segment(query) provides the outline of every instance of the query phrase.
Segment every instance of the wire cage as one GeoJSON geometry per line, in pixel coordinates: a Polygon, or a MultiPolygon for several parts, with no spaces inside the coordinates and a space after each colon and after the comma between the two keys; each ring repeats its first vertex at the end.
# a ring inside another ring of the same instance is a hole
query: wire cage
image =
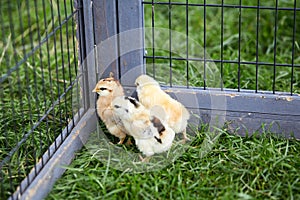
{"type": "Polygon", "coordinates": [[[146,73],[158,80],[166,91],[177,98],[190,110],[198,115],[201,123],[208,123],[214,118],[223,117],[226,122],[224,126],[227,130],[243,135],[267,129],[274,133],[300,138],[300,96],[300,50],[299,46],[300,36],[297,32],[300,24],[300,1],[277,1],[207,0],[93,0],[35,1],[6,0],[0,2],[1,41],[0,70],[0,133],[0,198],[5,199],[41,199],[47,195],[55,181],[65,170],[62,166],[70,163],[74,156],[74,152],[80,149],[86,141],[91,131],[95,129],[97,122],[95,111],[95,95],[91,92],[99,78],[107,77],[111,71],[121,81],[127,95],[131,95],[135,90],[134,81],[138,75],[146,73]]]}

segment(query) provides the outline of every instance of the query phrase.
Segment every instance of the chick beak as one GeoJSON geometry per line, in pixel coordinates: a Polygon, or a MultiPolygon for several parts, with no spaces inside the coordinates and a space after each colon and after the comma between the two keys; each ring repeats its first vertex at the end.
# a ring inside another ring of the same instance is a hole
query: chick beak
{"type": "Polygon", "coordinates": [[[92,90],[94,91],[91,91],[97,93],[98,91],[96,88],[92,90]]]}

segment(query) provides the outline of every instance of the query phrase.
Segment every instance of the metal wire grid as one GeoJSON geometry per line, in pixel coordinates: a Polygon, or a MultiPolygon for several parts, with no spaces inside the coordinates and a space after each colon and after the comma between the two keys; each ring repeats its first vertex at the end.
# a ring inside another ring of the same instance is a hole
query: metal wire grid
{"type": "MultiPolygon", "coordinates": [[[[1,30],[0,49],[2,49],[0,57],[0,134],[0,199],[6,199],[15,191],[20,183],[32,169],[36,175],[52,156],[71,131],[76,124],[75,114],[79,120],[81,104],[78,82],[80,78],[78,71],[78,53],[76,39],[75,22],[78,10],[74,9],[73,0],[56,1],[52,0],[48,1],[42,0],[27,1],[14,0],[16,1],[5,0],[0,3],[0,23],[1,30]],[[41,167],[37,168],[37,163],[41,158],[41,167]],[[54,143],[55,148],[50,151],[50,145],[54,143]],[[46,151],[47,157],[41,157],[46,151]],[[59,140],[54,139],[59,136],[59,140]]],[[[26,177],[27,185],[35,178],[26,177]]],[[[27,188],[20,187],[21,193],[27,188]]]]}
{"type": "Polygon", "coordinates": [[[202,86],[205,91],[207,89],[206,76],[206,63],[215,62],[219,67],[220,73],[222,81],[220,85],[220,91],[225,89],[223,82],[228,81],[223,70],[230,65],[237,65],[236,81],[231,89],[236,89],[239,93],[242,89],[255,91],[255,93],[269,91],[274,94],[283,92],[292,95],[300,91],[293,85],[300,86],[295,83],[300,81],[295,79],[296,71],[299,73],[300,64],[299,59],[296,61],[299,55],[299,49],[295,47],[299,40],[299,36],[297,36],[297,27],[299,24],[299,13],[300,9],[299,4],[296,0],[289,4],[281,4],[279,0],[275,1],[274,5],[267,5],[262,1],[258,0],[255,2],[246,2],[241,0],[237,1],[227,1],[223,0],[215,1],[202,1],[184,0],[173,1],[169,0],[159,1],[151,0],[153,1],[143,1],[144,8],[150,10],[145,15],[145,21],[149,20],[152,28],[152,33],[145,33],[151,35],[152,39],[152,45],[150,48],[149,55],[144,55],[148,63],[152,63],[152,69],[147,71],[156,76],[156,62],[164,60],[169,62],[169,83],[172,88],[172,75],[173,69],[172,64],[175,61],[185,61],[186,65],[185,69],[186,87],[191,86],[189,74],[190,62],[202,62],[204,66],[203,75],[203,82],[202,86]],[[208,9],[220,9],[221,14],[219,24],[220,29],[219,42],[219,56],[214,56],[207,58],[207,53],[203,53],[202,57],[191,57],[189,54],[189,39],[185,40],[185,57],[175,56],[172,53],[172,44],[179,41],[172,41],[172,31],[182,24],[174,25],[172,22],[175,18],[173,11],[175,7],[183,7],[182,12],[185,12],[185,29],[186,38],[195,36],[190,36],[189,25],[190,19],[196,16],[190,16],[190,10],[196,8],[203,13],[198,20],[200,24],[203,23],[203,36],[202,41],[204,52],[210,52],[208,41],[209,31],[206,26],[214,20],[207,18],[208,9]],[[290,56],[289,61],[277,61],[278,53],[278,30],[280,29],[278,16],[280,12],[286,12],[292,17],[291,40],[287,42],[292,46],[288,49],[290,56]],[[256,11],[254,22],[255,20],[255,44],[251,47],[255,49],[254,59],[250,60],[246,60],[241,58],[242,52],[242,34],[247,31],[242,29],[243,13],[256,11]],[[236,51],[237,55],[235,59],[229,59],[224,57],[225,47],[225,31],[226,19],[224,19],[225,8],[227,12],[238,11],[237,22],[237,35],[238,35],[236,51]],[[167,8],[166,15],[167,15],[169,34],[169,55],[160,55],[156,49],[155,42],[156,38],[154,32],[157,25],[157,20],[165,20],[159,19],[156,15],[156,10],[163,7],[167,8]],[[262,13],[269,11],[273,22],[273,32],[269,33],[273,36],[272,46],[273,50],[273,58],[268,61],[264,61],[259,50],[261,44],[266,41],[260,41],[260,31],[265,24],[261,24],[262,13]],[[246,66],[250,68],[255,68],[255,77],[250,78],[255,82],[254,87],[241,87],[242,68],[246,66]],[[278,76],[278,68],[284,68],[284,70],[291,70],[289,78],[289,88],[282,89],[277,86],[276,79],[278,76]],[[266,67],[273,70],[267,75],[272,77],[272,86],[267,88],[259,87],[259,81],[260,69],[266,67]]]}

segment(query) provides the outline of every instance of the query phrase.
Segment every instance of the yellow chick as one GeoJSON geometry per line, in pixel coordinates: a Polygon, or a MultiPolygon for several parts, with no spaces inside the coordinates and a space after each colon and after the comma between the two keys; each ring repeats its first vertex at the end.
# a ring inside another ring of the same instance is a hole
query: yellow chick
{"type": "Polygon", "coordinates": [[[98,94],[98,98],[96,103],[96,107],[97,113],[98,115],[105,124],[109,132],[113,135],[119,138],[120,140],[118,144],[122,144],[124,142],[127,133],[126,130],[122,124],[120,119],[114,117],[112,108],[111,107],[111,103],[115,98],[120,96],[124,96],[124,92],[123,88],[119,82],[113,78],[113,74],[111,72],[110,77],[102,79],[97,83],[93,91],[91,92],[94,92],[98,94]]]}
{"type": "Polygon", "coordinates": [[[145,159],[142,159],[142,161],[147,161],[150,157],[156,153],[161,153],[166,151],[170,149],[175,136],[175,132],[170,128],[162,123],[158,118],[150,114],[149,110],[147,109],[140,103],[135,99],[131,97],[118,97],[113,100],[112,105],[115,114],[117,118],[120,118],[126,129],[129,134],[133,137],[138,148],[146,157],[145,159]]]}
{"type": "MultiPolygon", "coordinates": [[[[190,116],[188,110],[179,102],[172,98],[166,93],[161,89],[159,83],[151,77],[147,75],[141,75],[136,79],[135,83],[137,87],[137,93],[139,101],[148,109],[152,110],[155,109],[155,110],[160,109],[160,113],[164,113],[165,116],[160,116],[160,118],[167,122],[168,126],[173,129],[175,133],[183,132],[183,139],[184,141],[188,140],[186,133],[187,122],[190,116]]],[[[164,114],[159,114],[162,115],[164,114]]]]}

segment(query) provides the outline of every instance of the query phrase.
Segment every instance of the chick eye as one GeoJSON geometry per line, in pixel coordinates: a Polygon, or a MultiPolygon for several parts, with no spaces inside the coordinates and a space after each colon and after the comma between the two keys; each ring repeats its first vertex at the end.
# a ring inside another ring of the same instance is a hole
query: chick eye
{"type": "Polygon", "coordinates": [[[107,88],[102,87],[98,88],[102,91],[107,90],[107,88]]]}
{"type": "Polygon", "coordinates": [[[118,108],[117,109],[121,107],[117,105],[114,105],[114,108],[118,108]]]}
{"type": "Polygon", "coordinates": [[[135,83],[136,86],[139,86],[139,83],[135,83]]]}

